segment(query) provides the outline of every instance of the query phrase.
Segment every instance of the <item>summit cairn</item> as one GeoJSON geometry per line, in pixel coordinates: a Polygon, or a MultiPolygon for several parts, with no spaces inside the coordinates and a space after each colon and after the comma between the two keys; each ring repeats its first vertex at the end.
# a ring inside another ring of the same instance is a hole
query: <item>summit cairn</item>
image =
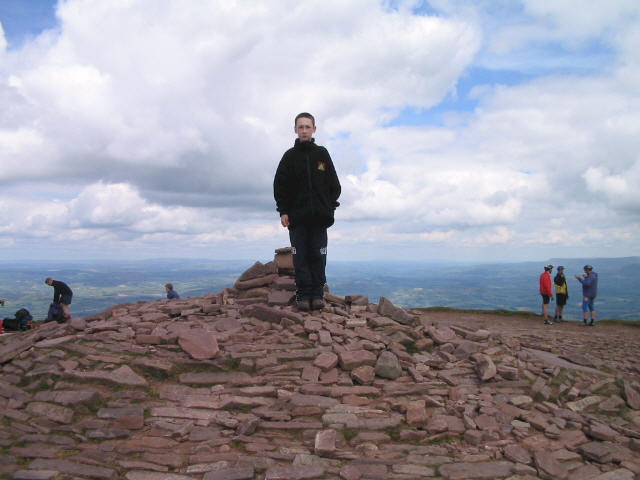
{"type": "Polygon", "coordinates": [[[291,250],[277,249],[273,262],[253,264],[229,289],[199,297],[115,305],[103,313],[79,319],[69,324],[45,323],[30,331],[0,337],[1,474],[14,479],[49,479],[78,478],[144,480],[408,479],[634,479],[640,472],[640,392],[637,336],[618,331],[607,337],[600,329],[542,330],[533,319],[509,317],[510,331],[503,331],[480,314],[425,312],[400,308],[384,297],[375,305],[362,295],[337,296],[326,291],[323,311],[299,312],[292,306],[295,288],[291,250]]]}

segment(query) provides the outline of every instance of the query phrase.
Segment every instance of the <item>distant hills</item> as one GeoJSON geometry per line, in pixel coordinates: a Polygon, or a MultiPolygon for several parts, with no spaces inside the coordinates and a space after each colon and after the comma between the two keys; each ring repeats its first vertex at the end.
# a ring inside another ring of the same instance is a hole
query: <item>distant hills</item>
{"type": "MultiPolygon", "coordinates": [[[[613,318],[627,320],[640,320],[640,257],[573,259],[555,258],[538,262],[500,263],[418,263],[385,261],[373,262],[350,262],[330,261],[327,267],[327,277],[332,293],[338,295],[365,294],[375,303],[383,295],[396,304],[406,307],[446,306],[451,308],[492,310],[497,309],[539,312],[538,278],[545,264],[563,265],[568,279],[570,298],[564,316],[574,320],[580,318],[581,286],[572,275],[582,273],[583,264],[590,263],[598,273],[600,282],[597,306],[600,318],[613,318]]],[[[47,275],[67,282],[74,291],[72,313],[78,317],[101,312],[113,304],[152,300],[164,297],[164,284],[171,281],[181,296],[197,296],[231,287],[241,273],[256,260],[224,260],[160,259],[156,260],[109,262],[79,262],[55,264],[51,262],[0,262],[0,298],[7,298],[7,305],[0,308],[0,316],[10,316],[21,307],[27,307],[37,320],[44,317],[54,291],[43,282],[47,275]]]]}

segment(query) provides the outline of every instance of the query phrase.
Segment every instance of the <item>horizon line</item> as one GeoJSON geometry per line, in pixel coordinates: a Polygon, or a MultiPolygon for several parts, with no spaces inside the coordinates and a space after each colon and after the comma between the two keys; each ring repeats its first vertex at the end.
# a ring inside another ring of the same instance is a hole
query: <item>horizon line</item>
{"type": "MultiPolygon", "coordinates": [[[[566,257],[552,257],[544,259],[530,260],[479,260],[437,259],[421,259],[417,260],[399,259],[362,259],[356,260],[332,259],[330,263],[389,263],[436,264],[443,264],[447,263],[458,264],[505,264],[547,262],[558,260],[566,261],[579,260],[588,260],[592,261],[603,260],[613,260],[634,259],[640,261],[640,256],[636,255],[625,255],[627,256],[597,257],[588,256],[566,257]]],[[[133,263],[156,262],[196,261],[219,262],[257,262],[256,258],[219,258],[197,257],[154,257],[138,259],[122,258],[94,258],[89,257],[76,259],[61,259],[27,258],[7,260],[0,259],[0,265],[10,265],[22,263],[70,264],[87,263],[133,263]]]]}

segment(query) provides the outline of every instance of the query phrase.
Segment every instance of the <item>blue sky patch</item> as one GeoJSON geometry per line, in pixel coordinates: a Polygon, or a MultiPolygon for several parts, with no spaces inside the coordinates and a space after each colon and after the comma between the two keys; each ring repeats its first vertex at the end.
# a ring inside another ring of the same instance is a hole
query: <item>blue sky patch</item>
{"type": "Polygon", "coordinates": [[[58,0],[2,0],[0,3],[0,21],[2,25],[8,45],[8,49],[15,49],[19,48],[30,38],[35,37],[45,30],[57,27],[57,19],[55,15],[55,8],[58,0]]]}

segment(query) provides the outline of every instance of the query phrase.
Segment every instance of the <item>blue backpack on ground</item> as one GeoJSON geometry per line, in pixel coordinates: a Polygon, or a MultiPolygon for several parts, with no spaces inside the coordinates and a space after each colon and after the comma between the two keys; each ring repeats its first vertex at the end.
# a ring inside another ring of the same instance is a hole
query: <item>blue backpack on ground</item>
{"type": "Polygon", "coordinates": [[[56,303],[51,303],[48,311],[47,318],[44,323],[55,321],[59,323],[64,323],[66,320],[64,313],[60,304],[56,303]]]}

